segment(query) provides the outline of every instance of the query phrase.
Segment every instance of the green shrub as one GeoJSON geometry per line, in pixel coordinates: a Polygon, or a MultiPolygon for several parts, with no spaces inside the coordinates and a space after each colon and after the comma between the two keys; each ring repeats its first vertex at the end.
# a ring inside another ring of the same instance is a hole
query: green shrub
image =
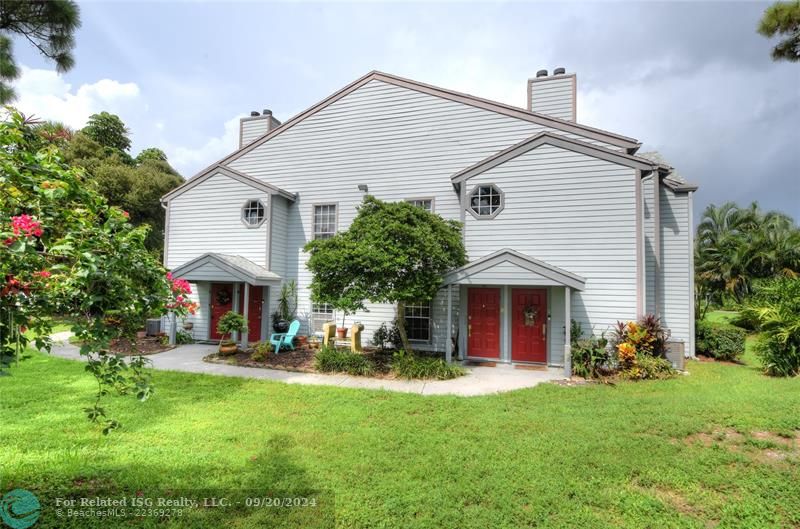
{"type": "Polygon", "coordinates": [[[745,346],[746,331],[742,329],[729,324],[711,323],[707,321],[698,321],[696,324],[696,353],[720,360],[736,361],[744,352],[745,346]]]}
{"type": "Polygon", "coordinates": [[[599,338],[592,336],[585,339],[575,339],[572,344],[571,348],[572,368],[572,374],[586,378],[596,378],[610,373],[612,369],[611,363],[611,356],[607,348],[608,342],[603,333],[599,338]]]}
{"type": "Polygon", "coordinates": [[[264,362],[272,351],[272,345],[269,341],[264,341],[258,343],[254,348],[254,352],[250,355],[251,360],[258,362],[264,362]]]}
{"type": "Polygon", "coordinates": [[[433,379],[444,380],[456,378],[465,374],[465,370],[460,366],[448,363],[444,360],[439,358],[416,356],[402,350],[397,352],[393,355],[392,370],[398,377],[409,379],[433,379]]]}
{"type": "Polygon", "coordinates": [[[384,322],[373,334],[372,345],[379,348],[382,352],[389,346],[394,346],[401,343],[401,340],[398,328],[394,324],[390,327],[384,322]]]}
{"type": "Polygon", "coordinates": [[[658,357],[654,357],[649,354],[636,354],[636,360],[632,366],[619,372],[622,378],[633,380],[648,380],[667,379],[676,376],[677,372],[668,360],[658,357]]]}
{"type": "Polygon", "coordinates": [[[315,368],[321,372],[343,372],[351,375],[360,376],[369,376],[375,373],[375,367],[373,362],[362,354],[354,353],[348,350],[338,350],[333,347],[328,346],[320,349],[315,356],[315,368]]]}
{"type": "Polygon", "coordinates": [[[742,311],[745,316],[756,323],[756,327],[762,334],[756,345],[755,351],[762,361],[765,372],[772,376],[793,376],[800,375],[800,278],[777,278],[762,284],[754,297],[742,311]]]}
{"type": "Polygon", "coordinates": [[[176,344],[190,344],[195,342],[192,336],[189,332],[182,330],[178,330],[176,333],[176,344]]]}

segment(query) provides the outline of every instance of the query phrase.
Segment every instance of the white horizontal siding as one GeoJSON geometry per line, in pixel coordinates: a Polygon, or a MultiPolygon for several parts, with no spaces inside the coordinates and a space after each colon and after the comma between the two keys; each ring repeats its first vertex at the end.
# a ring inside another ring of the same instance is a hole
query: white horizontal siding
{"type": "Polygon", "coordinates": [[[172,269],[206,253],[213,252],[242,256],[262,266],[266,266],[266,252],[268,221],[256,229],[246,228],[241,219],[241,209],[246,201],[252,199],[260,199],[268,205],[268,198],[266,193],[221,174],[217,174],[169,201],[168,249],[166,258],[167,268],[172,269]]]}
{"type": "Polygon", "coordinates": [[[562,119],[574,121],[576,117],[574,114],[574,77],[566,77],[564,78],[555,78],[542,81],[536,81],[531,84],[531,107],[532,111],[553,116],[562,119]]]}
{"type": "MultiPolygon", "coordinates": [[[[271,254],[270,263],[270,270],[274,272],[284,279],[288,274],[287,255],[289,251],[288,244],[288,227],[291,219],[289,211],[290,205],[289,201],[282,196],[276,195],[271,198],[272,211],[271,209],[270,220],[272,224],[270,232],[270,250],[271,254]]],[[[296,273],[289,274],[294,277],[296,273]]],[[[296,248],[291,250],[296,253],[296,248]]]]}
{"type": "Polygon", "coordinates": [[[691,334],[690,327],[692,295],[690,291],[692,268],[692,257],[689,246],[689,231],[691,227],[689,216],[689,196],[685,193],[676,193],[662,185],[660,192],[661,234],[662,253],[661,264],[661,275],[659,283],[659,302],[663,324],[671,330],[672,340],[685,342],[686,352],[689,352],[691,334]]]}
{"type": "Polygon", "coordinates": [[[475,273],[459,282],[463,284],[486,285],[558,285],[559,283],[524,268],[514,263],[508,262],[502,262],[488,269],[475,273]]]}
{"type": "Polygon", "coordinates": [[[467,181],[467,196],[477,185],[493,183],[504,192],[505,208],[493,219],[476,219],[468,213],[466,217],[466,243],[469,259],[474,260],[503,248],[511,248],[586,278],[586,291],[575,293],[572,298],[572,317],[581,323],[585,329],[596,329],[598,333],[613,326],[617,320],[627,320],[636,318],[636,247],[635,170],[560,148],[545,145],[513,159],[467,181]],[[549,161],[557,157],[561,162],[555,168],[549,161]]]}
{"type": "MultiPolygon", "coordinates": [[[[367,84],[230,163],[232,168],[292,192],[299,193],[299,200],[288,208],[286,269],[285,278],[297,278],[300,306],[311,307],[308,288],[311,277],[305,266],[307,255],[301,250],[312,234],[312,204],[336,203],[338,208],[339,229],[347,229],[364,194],[358,190],[359,183],[368,185],[369,193],[383,200],[400,200],[423,196],[435,197],[435,212],[449,219],[460,220],[458,198],[449,179],[454,173],[540,131],[560,132],[525,121],[377,81],[367,84]]],[[[395,314],[394,306],[369,305],[369,312],[347,316],[348,325],[355,321],[364,323],[367,340],[382,322],[391,322],[395,314]]],[[[600,142],[582,139],[614,149],[620,148],[600,142]]],[[[273,264],[273,268],[281,266],[279,257],[273,264]]],[[[437,345],[447,343],[436,338],[437,345]]]]}
{"type": "Polygon", "coordinates": [[[263,118],[259,119],[246,119],[241,122],[241,140],[240,145],[243,146],[247,145],[261,136],[267,133],[269,129],[270,119],[268,118],[263,118]]]}
{"type": "Polygon", "coordinates": [[[655,305],[656,271],[656,266],[654,236],[654,220],[655,210],[654,205],[653,178],[651,176],[643,179],[642,184],[644,203],[643,211],[644,219],[645,247],[645,312],[653,315],[656,311],[655,305]]]}

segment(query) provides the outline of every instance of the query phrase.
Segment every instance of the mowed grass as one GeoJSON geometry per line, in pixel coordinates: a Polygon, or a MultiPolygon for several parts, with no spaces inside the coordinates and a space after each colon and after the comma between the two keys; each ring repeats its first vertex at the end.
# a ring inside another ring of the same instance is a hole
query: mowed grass
{"type": "MultiPolygon", "coordinates": [[[[690,362],[690,375],[667,381],[564,387],[548,384],[527,390],[477,398],[433,397],[156,371],[157,395],[143,404],[131,398],[109,398],[110,412],[124,424],[122,429],[105,438],[84,419],[81,409],[90,402],[94,387],[82,364],[36,353],[0,380],[0,492],[21,486],[45,497],[56,491],[77,494],[111,493],[128,496],[189,489],[283,491],[288,494],[322,490],[335,522],[324,516],[271,511],[198,509],[163,524],[148,520],[74,520],[74,526],[121,527],[334,527],[411,528],[629,527],[634,528],[783,528],[800,526],[800,463],[797,458],[800,426],[800,379],[767,379],[756,367],[690,362]],[[741,444],[731,445],[720,432],[736,431],[743,435],[741,444]],[[762,440],[764,432],[781,435],[787,445],[762,440]]],[[[36,527],[69,527],[46,510],[36,527]]]]}

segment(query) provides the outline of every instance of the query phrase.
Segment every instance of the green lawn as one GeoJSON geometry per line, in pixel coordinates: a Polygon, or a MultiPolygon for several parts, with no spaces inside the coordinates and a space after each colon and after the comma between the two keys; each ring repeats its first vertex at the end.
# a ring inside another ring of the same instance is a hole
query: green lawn
{"type": "MultiPolygon", "coordinates": [[[[753,367],[689,362],[691,375],[668,381],[570,387],[547,385],[500,395],[475,398],[434,397],[162,372],[156,372],[157,396],[145,403],[114,397],[109,404],[124,428],[105,439],[84,420],[81,410],[89,401],[93,386],[81,364],[36,353],[0,381],[0,492],[21,486],[46,498],[56,493],[131,495],[210,488],[236,497],[237,490],[284,491],[288,496],[318,491],[323,510],[196,509],[157,527],[269,527],[263,515],[286,527],[333,527],[326,516],[335,515],[335,527],[566,528],[640,527],[644,528],[715,527],[783,528],[800,526],[800,438],[800,379],[769,379],[753,367]],[[795,439],[772,438],[765,431],[795,439]]],[[[94,519],[74,521],[74,527],[141,527],[94,519]]],[[[46,509],[36,527],[70,527],[46,509]]]]}

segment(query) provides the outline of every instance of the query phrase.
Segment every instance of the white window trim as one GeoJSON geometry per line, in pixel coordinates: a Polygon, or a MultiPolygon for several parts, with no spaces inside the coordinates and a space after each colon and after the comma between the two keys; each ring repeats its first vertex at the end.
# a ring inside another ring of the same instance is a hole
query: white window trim
{"type": "Polygon", "coordinates": [[[259,228],[266,222],[267,218],[267,207],[263,200],[259,198],[252,199],[247,199],[243,204],[240,209],[240,219],[243,224],[249,229],[255,229],[259,228]],[[263,218],[256,224],[250,224],[246,219],[245,214],[245,210],[248,209],[248,205],[252,202],[256,202],[260,204],[263,209],[264,213],[263,218]]]}
{"type": "Polygon", "coordinates": [[[430,212],[435,214],[435,197],[431,196],[425,197],[414,197],[405,199],[405,201],[412,204],[416,201],[431,201],[431,207],[430,212]]]}
{"type": "Polygon", "coordinates": [[[338,202],[332,202],[328,203],[318,203],[312,204],[311,209],[311,240],[317,240],[316,221],[316,208],[322,206],[334,206],[335,210],[334,228],[330,235],[334,235],[338,232],[339,220],[339,212],[340,210],[338,202]]]}
{"type": "MultiPolygon", "coordinates": [[[[433,301],[431,300],[427,302],[428,308],[428,339],[413,339],[409,337],[409,341],[414,343],[423,344],[431,344],[433,337],[433,301]]],[[[420,306],[423,304],[417,303],[412,303],[404,305],[407,310],[409,306],[420,306]]],[[[409,329],[407,320],[408,320],[404,313],[404,318],[406,321],[406,329],[407,335],[409,329]]],[[[417,319],[424,319],[422,318],[414,318],[417,319]]]]}
{"type": "Polygon", "coordinates": [[[481,183],[475,185],[471,191],[466,196],[466,202],[465,207],[470,214],[477,220],[489,220],[495,218],[505,208],[505,193],[499,186],[493,183],[481,183]],[[471,204],[473,196],[477,194],[480,187],[489,187],[491,186],[497,191],[500,197],[500,203],[497,209],[489,215],[480,215],[473,210],[471,204]]]}

